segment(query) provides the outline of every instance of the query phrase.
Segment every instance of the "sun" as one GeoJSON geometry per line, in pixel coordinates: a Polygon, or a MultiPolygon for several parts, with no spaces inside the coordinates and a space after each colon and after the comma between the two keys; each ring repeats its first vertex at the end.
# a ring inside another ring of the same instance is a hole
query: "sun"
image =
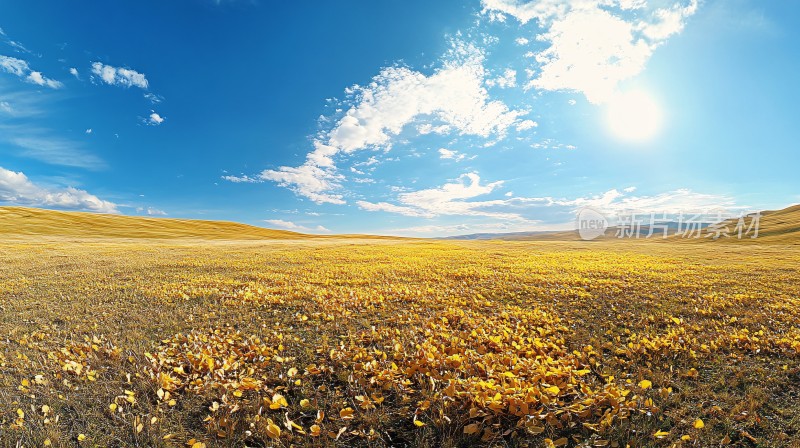
{"type": "Polygon", "coordinates": [[[642,90],[635,90],[616,94],[609,103],[607,109],[607,123],[611,132],[620,139],[633,142],[641,142],[649,140],[656,136],[661,129],[663,118],[661,108],[651,95],[642,90]]]}

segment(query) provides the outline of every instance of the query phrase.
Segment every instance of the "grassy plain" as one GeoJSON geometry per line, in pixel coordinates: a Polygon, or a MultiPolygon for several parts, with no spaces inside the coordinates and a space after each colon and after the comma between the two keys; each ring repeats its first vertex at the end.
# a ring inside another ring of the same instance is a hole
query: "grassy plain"
{"type": "Polygon", "coordinates": [[[800,446],[800,247],[794,245],[675,244],[646,242],[469,242],[342,238],[233,241],[15,236],[0,243],[0,446],[474,446],[800,446]]]}

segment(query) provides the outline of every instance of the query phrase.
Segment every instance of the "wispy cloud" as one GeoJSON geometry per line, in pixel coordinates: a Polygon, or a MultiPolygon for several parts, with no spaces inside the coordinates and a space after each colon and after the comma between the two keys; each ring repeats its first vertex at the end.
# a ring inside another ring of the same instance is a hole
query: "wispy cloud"
{"type": "Polygon", "coordinates": [[[153,104],[157,104],[161,103],[164,99],[163,96],[149,92],[145,93],[143,96],[153,104]]]}
{"type": "Polygon", "coordinates": [[[86,191],[70,187],[48,187],[35,184],[23,172],[16,172],[0,167],[0,201],[20,205],[24,205],[50,207],[106,213],[119,213],[117,205],[111,202],[102,200],[86,191]]]}
{"type": "Polygon", "coordinates": [[[508,193],[494,199],[478,199],[499,192],[503,182],[499,181],[483,184],[477,173],[467,173],[456,181],[435,188],[399,193],[393,202],[381,202],[357,201],[358,207],[365,211],[382,212],[417,218],[458,217],[461,221],[483,219],[477,226],[459,229],[438,224],[429,224],[403,229],[403,233],[434,233],[438,235],[453,234],[453,230],[487,231],[491,228],[510,232],[517,231],[548,230],[563,229],[568,221],[573,222],[576,212],[585,207],[592,207],[609,216],[633,213],[646,214],[670,214],[721,211],[735,213],[747,208],[728,196],[695,192],[688,189],[679,189],[652,195],[634,195],[636,188],[612,189],[600,194],[571,198],[513,196],[508,193]]]}
{"type": "Polygon", "coordinates": [[[20,156],[32,158],[49,164],[83,168],[93,170],[105,169],[106,164],[103,160],[81,148],[81,144],[68,139],[46,136],[19,136],[21,133],[14,133],[18,135],[8,139],[9,143],[21,149],[20,156]]]}
{"type": "Polygon", "coordinates": [[[457,39],[440,62],[441,66],[429,75],[400,66],[384,68],[367,86],[354,86],[346,91],[352,98],[350,107],[330,129],[320,134],[314,141],[314,150],[307,154],[305,163],[297,167],[286,166],[265,170],[254,177],[227,178],[232,181],[272,181],[318,203],[344,204],[343,195],[339,193],[343,177],[337,170],[335,158],[341,154],[350,154],[357,151],[380,148],[390,151],[394,139],[409,127],[422,135],[436,129],[442,133],[455,133],[480,137],[502,139],[509,131],[529,121],[521,118],[528,114],[528,110],[513,110],[500,100],[491,100],[484,85],[488,74],[484,67],[485,55],[480,48],[457,39]]]}
{"type": "Polygon", "coordinates": [[[6,72],[17,76],[25,80],[26,82],[55,89],[61,88],[63,85],[61,82],[45,77],[42,73],[31,69],[27,61],[21,59],[0,55],[0,69],[6,72]]]}
{"type": "Polygon", "coordinates": [[[29,54],[32,52],[27,48],[23,44],[8,37],[6,33],[0,28],[0,37],[2,40],[4,42],[16,52],[19,53],[29,54]]]}
{"type": "Polygon", "coordinates": [[[381,211],[400,214],[406,216],[431,218],[441,216],[477,216],[516,221],[526,221],[526,218],[515,212],[495,210],[499,206],[508,205],[508,201],[500,200],[476,201],[471,199],[489,194],[497,190],[504,182],[499,181],[481,185],[481,177],[476,173],[472,172],[463,175],[455,181],[435,188],[400,193],[397,197],[398,204],[384,202],[378,203],[373,203],[366,201],[358,201],[357,204],[361,209],[369,211],[381,211]]]}
{"type": "Polygon", "coordinates": [[[136,212],[141,214],[145,214],[149,216],[167,216],[167,213],[165,211],[151,207],[137,207],[136,212]]]}
{"type": "Polygon", "coordinates": [[[149,83],[144,74],[128,68],[122,68],[104,64],[100,62],[94,62],[92,65],[92,73],[98,77],[103,82],[109,85],[125,87],[136,87],[147,90],[149,83]]]}
{"type": "MultiPolygon", "coordinates": [[[[467,157],[466,155],[455,150],[451,150],[446,148],[440,148],[438,151],[440,159],[449,159],[458,162],[465,160],[467,157]]],[[[474,156],[470,158],[471,160],[474,156]]]]}
{"type": "Polygon", "coordinates": [[[295,231],[300,232],[330,232],[330,230],[320,225],[313,227],[308,227],[301,225],[297,224],[293,222],[280,219],[269,219],[263,221],[270,225],[283,229],[295,231]]]}

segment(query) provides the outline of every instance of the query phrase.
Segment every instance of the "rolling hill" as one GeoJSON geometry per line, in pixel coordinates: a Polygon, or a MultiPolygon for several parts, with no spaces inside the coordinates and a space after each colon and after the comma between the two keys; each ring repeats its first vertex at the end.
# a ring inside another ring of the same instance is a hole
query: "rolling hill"
{"type": "Polygon", "coordinates": [[[7,237],[36,236],[86,238],[182,239],[226,240],[297,239],[318,238],[318,236],[287,231],[270,229],[232,222],[139,217],[78,212],[67,212],[21,207],[0,207],[0,238],[7,237]]]}
{"type": "MultiPolygon", "coordinates": [[[[780,210],[766,211],[762,212],[760,220],[758,237],[755,239],[744,237],[740,240],[734,236],[733,231],[736,227],[738,219],[730,219],[723,224],[728,227],[731,233],[731,238],[726,239],[732,242],[755,243],[794,244],[800,244],[800,203],[780,210]]],[[[749,225],[750,219],[745,221],[749,225]]],[[[711,241],[709,238],[704,240],[711,241]]]]}
{"type": "MultiPolygon", "coordinates": [[[[739,239],[734,236],[734,232],[738,219],[732,219],[725,222],[722,226],[727,226],[731,237],[721,240],[726,242],[747,243],[800,244],[800,205],[794,205],[784,209],[762,212],[759,227],[759,234],[757,239],[745,238],[739,239]]],[[[526,232],[464,235],[448,238],[462,240],[495,240],[518,241],[582,241],[576,229],[567,231],[537,232],[526,232]]],[[[709,238],[689,239],[683,239],[674,235],[676,223],[670,223],[670,237],[665,241],[702,242],[715,241],[709,238]]],[[[603,236],[592,241],[600,241],[619,240],[615,237],[618,229],[614,227],[609,227],[603,236]]],[[[652,241],[662,241],[659,229],[652,241]]],[[[647,227],[643,226],[641,230],[642,234],[647,234],[647,227]]],[[[633,241],[633,239],[624,238],[620,241],[633,241]]],[[[750,217],[745,221],[749,225],[750,217]]]]}

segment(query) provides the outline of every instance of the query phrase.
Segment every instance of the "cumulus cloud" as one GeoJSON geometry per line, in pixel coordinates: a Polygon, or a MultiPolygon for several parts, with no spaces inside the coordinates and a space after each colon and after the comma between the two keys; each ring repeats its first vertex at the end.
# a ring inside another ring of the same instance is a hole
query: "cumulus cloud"
{"type": "Polygon", "coordinates": [[[24,79],[26,82],[55,89],[61,88],[63,85],[61,82],[45,77],[42,73],[31,69],[27,61],[16,58],[0,55],[0,69],[6,72],[17,76],[24,79]]]}
{"type": "Polygon", "coordinates": [[[120,68],[98,62],[92,63],[92,73],[98,77],[103,82],[107,84],[125,87],[136,87],[147,90],[149,83],[145,75],[134,70],[126,68],[120,68]]]}
{"type": "Polygon", "coordinates": [[[493,20],[503,20],[510,15],[523,25],[535,20],[542,32],[536,36],[536,41],[549,43],[548,47],[532,54],[538,65],[538,74],[525,85],[527,89],[576,91],[583,93],[590,102],[598,104],[606,102],[614,93],[619,83],[633,77],[642,71],[656,48],[683,29],[686,19],[696,12],[698,0],[680,0],[670,7],[648,7],[644,0],[543,0],[524,2],[514,0],[482,0],[483,12],[493,20]]]}
{"type": "Polygon", "coordinates": [[[289,230],[301,232],[307,232],[311,231],[320,232],[330,232],[330,230],[320,225],[316,226],[312,228],[297,224],[293,222],[280,219],[270,219],[268,220],[264,220],[266,223],[279,228],[289,230]]]}
{"type": "Polygon", "coordinates": [[[157,126],[162,124],[165,120],[165,118],[161,116],[157,113],[156,112],[152,112],[147,119],[147,124],[153,126],[157,126]]]}
{"type": "MultiPolygon", "coordinates": [[[[257,177],[261,180],[267,180],[275,182],[280,186],[289,188],[301,195],[317,203],[345,204],[342,194],[329,193],[338,188],[343,177],[330,170],[323,169],[312,162],[308,162],[298,167],[282,167],[277,170],[264,170],[257,177]]],[[[313,157],[309,154],[309,160],[313,157]]]]}
{"type": "Polygon", "coordinates": [[[86,191],[71,187],[59,188],[46,187],[33,183],[23,172],[16,172],[0,167],[0,201],[20,205],[50,207],[106,213],[118,213],[117,205],[111,202],[102,200],[86,191]]]}
{"type": "Polygon", "coordinates": [[[286,166],[266,170],[254,177],[234,177],[227,180],[242,182],[254,180],[273,181],[315,202],[340,204],[344,203],[343,196],[337,192],[341,187],[342,176],[337,173],[335,157],[342,153],[347,154],[362,150],[382,148],[389,151],[393,139],[410,127],[420,134],[456,132],[461,135],[503,138],[509,130],[524,122],[521,118],[527,114],[527,110],[512,110],[503,102],[490,99],[485,86],[487,71],[484,66],[485,55],[478,47],[455,40],[450,50],[442,60],[441,67],[429,75],[400,66],[384,68],[367,86],[355,86],[347,91],[354,97],[349,108],[331,129],[322,133],[314,142],[314,150],[307,154],[305,163],[297,167],[286,166]]]}
{"type": "Polygon", "coordinates": [[[76,78],[79,79],[79,73],[77,69],[75,68],[70,68],[68,72],[76,78]]]}
{"type": "Polygon", "coordinates": [[[328,144],[346,152],[387,144],[393,136],[398,135],[408,124],[421,117],[447,125],[462,134],[488,137],[493,134],[504,135],[527,111],[511,110],[501,101],[491,100],[483,86],[487,73],[484,65],[485,55],[477,47],[462,43],[456,43],[441,68],[429,76],[405,67],[391,67],[384,69],[367,87],[354,87],[358,100],[330,132],[328,144]]]}

